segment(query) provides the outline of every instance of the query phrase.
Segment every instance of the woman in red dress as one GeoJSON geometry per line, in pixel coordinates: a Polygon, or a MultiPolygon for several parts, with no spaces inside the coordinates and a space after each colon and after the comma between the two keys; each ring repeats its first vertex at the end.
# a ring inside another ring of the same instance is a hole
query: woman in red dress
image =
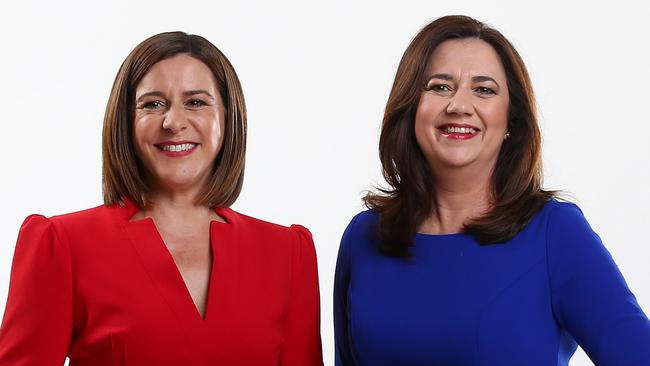
{"type": "Polygon", "coordinates": [[[268,365],[297,366],[322,365],[319,311],[319,297],[315,250],[309,230],[299,226],[284,227],[242,215],[228,208],[238,196],[243,181],[246,125],[245,105],[238,77],[226,57],[206,39],[176,31],[153,36],[136,47],[122,65],[115,80],[106,111],[103,138],[103,172],[104,206],[49,218],[39,215],[28,216],[20,230],[12,268],[8,299],[0,333],[0,365],[61,366],[69,356],[71,366],[134,365],[268,365]]]}

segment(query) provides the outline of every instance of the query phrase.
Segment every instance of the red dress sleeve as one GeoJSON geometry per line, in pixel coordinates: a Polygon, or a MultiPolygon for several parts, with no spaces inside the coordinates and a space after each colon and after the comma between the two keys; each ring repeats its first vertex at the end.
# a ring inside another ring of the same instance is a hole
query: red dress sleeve
{"type": "Polygon", "coordinates": [[[311,234],[306,228],[298,225],[292,225],[291,229],[297,242],[294,246],[292,264],[292,280],[288,312],[284,334],[284,344],[281,362],[281,366],[303,366],[322,365],[322,356],[320,332],[320,308],[318,278],[316,256],[314,245],[311,234]]]}
{"type": "Polygon", "coordinates": [[[52,222],[41,215],[30,215],[24,222],[20,230],[13,259],[6,309],[0,330],[0,366],[63,366],[67,354],[72,334],[72,275],[69,248],[52,222]]]}

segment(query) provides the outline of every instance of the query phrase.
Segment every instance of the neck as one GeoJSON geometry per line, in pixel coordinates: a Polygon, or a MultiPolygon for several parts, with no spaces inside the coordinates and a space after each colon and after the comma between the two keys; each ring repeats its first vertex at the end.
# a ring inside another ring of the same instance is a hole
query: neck
{"type": "Polygon", "coordinates": [[[480,216],[488,210],[490,206],[491,171],[485,170],[477,172],[466,169],[455,169],[451,171],[435,174],[436,209],[422,224],[420,228],[421,232],[436,234],[445,234],[462,232],[464,224],[471,219],[480,216]]]}
{"type": "Polygon", "coordinates": [[[199,220],[203,218],[210,217],[214,219],[218,217],[212,208],[196,203],[196,193],[191,191],[159,191],[152,194],[147,197],[147,207],[141,213],[142,216],[148,216],[161,219],[165,218],[184,219],[181,221],[190,220],[199,220]]]}

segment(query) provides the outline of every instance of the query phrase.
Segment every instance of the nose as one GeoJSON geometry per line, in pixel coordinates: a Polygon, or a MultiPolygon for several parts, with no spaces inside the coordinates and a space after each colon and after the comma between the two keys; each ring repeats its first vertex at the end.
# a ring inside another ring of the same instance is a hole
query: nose
{"type": "Polygon", "coordinates": [[[180,107],[171,106],[166,113],[163,120],[162,128],[174,134],[175,134],[186,129],[188,124],[187,118],[184,112],[184,108],[180,107]]]}
{"type": "Polygon", "coordinates": [[[471,98],[471,92],[460,89],[459,88],[450,99],[446,111],[450,114],[454,114],[473,115],[474,109],[471,98]]]}

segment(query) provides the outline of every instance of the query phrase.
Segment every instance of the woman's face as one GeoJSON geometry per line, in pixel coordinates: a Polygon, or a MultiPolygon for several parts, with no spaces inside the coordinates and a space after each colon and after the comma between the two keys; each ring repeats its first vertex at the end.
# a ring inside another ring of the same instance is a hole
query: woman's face
{"type": "Polygon", "coordinates": [[[156,189],[167,190],[183,190],[200,188],[206,183],[212,171],[214,161],[222,145],[224,125],[224,106],[211,71],[204,63],[186,54],[181,54],[154,64],[137,86],[135,92],[134,143],[137,155],[141,160],[152,179],[156,189]]]}
{"type": "Polygon", "coordinates": [[[487,43],[473,38],[448,40],[440,44],[431,55],[425,73],[425,89],[422,93],[415,116],[415,131],[416,139],[434,174],[440,174],[450,168],[472,167],[493,170],[500,148],[506,134],[509,97],[505,72],[496,51],[487,43]]]}

